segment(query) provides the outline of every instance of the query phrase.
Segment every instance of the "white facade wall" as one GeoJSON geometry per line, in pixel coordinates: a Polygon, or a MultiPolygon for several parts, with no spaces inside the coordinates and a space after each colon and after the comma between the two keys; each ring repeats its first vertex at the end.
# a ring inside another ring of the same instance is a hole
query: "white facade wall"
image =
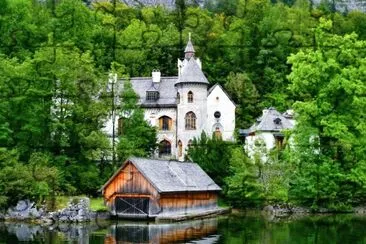
{"type": "Polygon", "coordinates": [[[255,135],[251,136],[247,136],[245,140],[245,149],[250,157],[254,157],[255,153],[259,153],[260,156],[261,154],[261,158],[262,162],[266,162],[268,159],[267,154],[271,149],[275,148],[276,144],[274,135],[270,132],[257,132],[255,135]]]}
{"type": "Polygon", "coordinates": [[[217,125],[219,126],[222,134],[222,139],[228,141],[234,141],[235,119],[235,106],[231,100],[227,96],[220,86],[216,85],[214,89],[211,92],[207,99],[207,115],[206,128],[205,130],[210,137],[215,131],[217,125]],[[213,114],[217,111],[220,112],[221,116],[219,119],[215,118],[213,114]]]}
{"type": "Polygon", "coordinates": [[[184,160],[184,155],[188,147],[189,140],[193,140],[194,137],[200,137],[202,131],[206,129],[207,113],[207,85],[203,84],[186,84],[182,83],[177,85],[177,91],[180,95],[180,100],[178,105],[177,103],[177,119],[178,123],[177,132],[177,143],[179,140],[182,142],[183,156],[177,159],[179,160],[184,160]],[[185,130],[185,114],[191,111],[196,114],[196,130],[185,130]],[[193,92],[193,102],[188,104],[188,92],[193,92]]]}

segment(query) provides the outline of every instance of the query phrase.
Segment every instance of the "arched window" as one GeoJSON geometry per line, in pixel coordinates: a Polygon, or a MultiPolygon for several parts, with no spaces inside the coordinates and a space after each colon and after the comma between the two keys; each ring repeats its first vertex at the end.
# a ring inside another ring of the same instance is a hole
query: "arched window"
{"type": "Polygon", "coordinates": [[[214,132],[214,136],[217,138],[222,138],[222,134],[220,128],[221,127],[216,127],[214,132]]]}
{"type": "Polygon", "coordinates": [[[178,144],[178,157],[182,157],[183,153],[183,146],[181,141],[179,139],[178,144]]]}
{"type": "Polygon", "coordinates": [[[194,92],[190,91],[188,93],[188,103],[193,103],[193,93],[194,92]]]}
{"type": "Polygon", "coordinates": [[[171,154],[171,143],[169,141],[165,140],[164,140],[159,143],[159,156],[166,156],[171,154]]]}
{"type": "Polygon", "coordinates": [[[212,128],[212,132],[213,132],[212,136],[216,138],[222,138],[222,133],[224,130],[222,125],[220,124],[222,123],[215,123],[212,128]]]}
{"type": "Polygon", "coordinates": [[[196,128],[196,116],[192,111],[187,113],[186,112],[185,119],[185,129],[190,130],[195,130],[196,128]]]}
{"type": "Polygon", "coordinates": [[[159,118],[159,129],[164,131],[168,131],[172,129],[172,119],[170,117],[166,116],[163,116],[159,118]]]}
{"type": "Polygon", "coordinates": [[[180,102],[180,94],[181,93],[177,92],[176,103],[179,104],[180,102]]]}

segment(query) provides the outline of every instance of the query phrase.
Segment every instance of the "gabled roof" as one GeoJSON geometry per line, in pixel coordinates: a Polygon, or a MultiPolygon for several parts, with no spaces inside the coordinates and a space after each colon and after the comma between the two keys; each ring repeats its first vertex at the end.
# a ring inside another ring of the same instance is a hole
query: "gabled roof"
{"type": "Polygon", "coordinates": [[[236,108],[236,104],[231,98],[228,94],[219,83],[217,83],[211,87],[208,91],[208,97],[211,93],[216,87],[220,88],[229,99],[233,104],[236,108]]]}
{"type": "Polygon", "coordinates": [[[159,84],[156,84],[156,86],[153,82],[148,90],[145,91],[156,92],[160,91],[159,90],[158,87],[159,89],[159,84]]]}
{"type": "Polygon", "coordinates": [[[292,123],[279,112],[274,108],[271,107],[263,111],[263,115],[257,119],[256,123],[251,126],[246,132],[251,133],[257,131],[267,131],[278,132],[285,129],[291,129],[295,126],[292,123]]]}
{"type": "Polygon", "coordinates": [[[139,171],[156,189],[160,193],[176,192],[195,191],[219,191],[222,189],[195,163],[173,161],[171,160],[157,160],[132,157],[125,161],[125,162],[107,182],[103,185],[102,190],[112,181],[125,166],[130,161],[139,171]]]}
{"type": "Polygon", "coordinates": [[[198,83],[209,84],[208,80],[207,79],[203,73],[200,67],[197,63],[197,62],[194,58],[190,58],[188,62],[183,66],[181,74],[176,83],[176,84],[181,83],[198,83]]]}

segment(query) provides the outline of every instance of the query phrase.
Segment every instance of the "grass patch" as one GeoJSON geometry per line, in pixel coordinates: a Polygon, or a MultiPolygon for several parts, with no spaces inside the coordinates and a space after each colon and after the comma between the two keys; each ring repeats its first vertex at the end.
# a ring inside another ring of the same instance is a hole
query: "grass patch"
{"type": "MultiPolygon", "coordinates": [[[[84,197],[86,196],[56,196],[55,206],[54,210],[60,210],[67,207],[68,204],[70,200],[77,202],[80,198],[84,197]]],[[[104,201],[102,197],[97,197],[99,198],[90,198],[90,209],[94,211],[106,211],[108,210],[106,206],[104,205],[104,201]]],[[[52,204],[50,203],[46,204],[49,206],[52,204]]]]}
{"type": "Polygon", "coordinates": [[[97,198],[91,198],[90,201],[90,209],[94,211],[106,211],[108,210],[104,203],[104,199],[101,197],[97,198]]]}

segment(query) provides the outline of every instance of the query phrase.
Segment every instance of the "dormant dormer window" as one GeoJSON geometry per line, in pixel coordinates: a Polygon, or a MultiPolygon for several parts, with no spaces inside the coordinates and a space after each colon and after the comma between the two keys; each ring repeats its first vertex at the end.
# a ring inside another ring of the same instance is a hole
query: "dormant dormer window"
{"type": "Polygon", "coordinates": [[[190,91],[188,93],[188,103],[193,103],[193,93],[194,92],[190,91]]]}
{"type": "Polygon", "coordinates": [[[274,119],[273,121],[276,125],[280,125],[281,123],[281,119],[279,118],[274,119]]]}
{"type": "Polygon", "coordinates": [[[157,91],[147,91],[146,94],[146,100],[149,101],[155,101],[159,99],[159,92],[157,91]]]}

